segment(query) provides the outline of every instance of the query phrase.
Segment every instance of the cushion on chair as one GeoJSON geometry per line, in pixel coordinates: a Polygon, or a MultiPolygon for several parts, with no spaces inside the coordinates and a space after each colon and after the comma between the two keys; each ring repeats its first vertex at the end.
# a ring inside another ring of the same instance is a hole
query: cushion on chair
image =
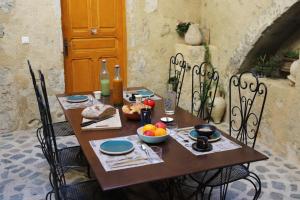
{"type": "Polygon", "coordinates": [[[201,183],[203,183],[207,186],[214,187],[214,186],[218,186],[223,184],[232,182],[237,180],[242,179],[248,176],[249,174],[249,170],[243,165],[236,165],[231,167],[230,177],[228,181],[225,182],[224,177],[225,179],[226,171],[225,169],[227,169],[227,176],[229,173],[230,167],[223,169],[222,176],[219,170],[220,169],[211,170],[207,172],[198,173],[190,175],[195,179],[197,180],[201,183]]]}

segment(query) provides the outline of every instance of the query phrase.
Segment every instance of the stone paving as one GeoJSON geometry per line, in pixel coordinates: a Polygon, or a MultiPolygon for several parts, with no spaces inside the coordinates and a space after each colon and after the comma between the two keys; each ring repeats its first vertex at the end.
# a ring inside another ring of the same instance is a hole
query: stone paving
{"type": "MultiPolygon", "coordinates": [[[[45,195],[50,189],[50,185],[48,179],[48,165],[41,152],[34,130],[29,130],[25,131],[18,131],[10,133],[0,133],[0,200],[36,200],[45,199],[45,195]]],[[[289,199],[300,199],[300,167],[290,163],[286,163],[284,159],[275,155],[261,144],[257,144],[256,149],[269,156],[269,160],[253,163],[250,168],[259,175],[262,181],[262,194],[260,199],[272,200],[289,199]]],[[[238,181],[231,184],[228,192],[227,199],[251,199],[254,191],[247,182],[238,181]]],[[[66,176],[70,182],[79,181],[86,179],[83,173],[75,172],[71,172],[66,176]]],[[[68,136],[58,142],[58,146],[62,147],[66,145],[76,145],[76,139],[72,136],[68,136]]],[[[211,199],[214,199],[219,194],[216,188],[211,199]]]]}

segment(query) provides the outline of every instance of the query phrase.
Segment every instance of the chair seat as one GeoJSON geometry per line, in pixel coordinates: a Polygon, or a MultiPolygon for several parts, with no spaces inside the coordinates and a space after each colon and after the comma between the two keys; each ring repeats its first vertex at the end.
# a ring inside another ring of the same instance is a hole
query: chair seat
{"type": "Polygon", "coordinates": [[[74,135],[74,133],[70,125],[67,121],[62,121],[64,122],[60,122],[52,123],[55,135],[56,136],[65,136],[74,135]]]}
{"type": "Polygon", "coordinates": [[[59,155],[60,161],[61,166],[65,168],[72,167],[87,167],[88,165],[88,164],[83,154],[82,153],[81,148],[78,146],[73,146],[75,147],[70,147],[61,149],[58,151],[59,155]]]}
{"type": "Polygon", "coordinates": [[[84,200],[101,199],[101,194],[102,192],[98,185],[99,184],[95,181],[85,181],[87,182],[82,182],[70,185],[65,185],[60,187],[59,191],[62,198],[62,199],[69,200],[84,200]]]}
{"type": "Polygon", "coordinates": [[[115,190],[104,192],[101,189],[96,181],[92,180],[88,181],[87,181],[74,184],[70,185],[64,185],[60,187],[59,191],[61,196],[63,200],[114,200],[127,199],[126,197],[127,195],[123,192],[119,190],[115,190]]]}
{"type": "Polygon", "coordinates": [[[228,183],[234,182],[234,181],[242,179],[248,176],[249,174],[249,170],[243,165],[236,165],[231,167],[231,170],[229,179],[226,180],[229,180],[225,182],[224,178],[227,170],[227,176],[228,176],[230,168],[230,167],[224,168],[221,175],[220,170],[220,169],[211,170],[206,172],[198,173],[191,175],[191,176],[199,182],[204,184],[206,186],[212,187],[222,185],[228,183]]]}

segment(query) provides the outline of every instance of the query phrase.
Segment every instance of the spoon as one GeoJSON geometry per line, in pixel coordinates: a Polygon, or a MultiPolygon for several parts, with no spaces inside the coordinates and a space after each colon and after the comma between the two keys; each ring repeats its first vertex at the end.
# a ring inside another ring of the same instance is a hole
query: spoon
{"type": "Polygon", "coordinates": [[[149,153],[145,144],[141,144],[141,149],[145,152],[147,156],[149,161],[152,162],[152,158],[151,160],[149,153]]]}

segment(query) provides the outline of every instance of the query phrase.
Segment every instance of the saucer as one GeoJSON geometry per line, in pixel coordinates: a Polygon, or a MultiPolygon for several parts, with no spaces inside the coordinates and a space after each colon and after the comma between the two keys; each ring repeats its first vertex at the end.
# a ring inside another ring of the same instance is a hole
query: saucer
{"type": "Polygon", "coordinates": [[[175,120],[171,117],[163,117],[159,119],[162,120],[160,121],[167,123],[172,122],[175,120]]]}
{"type": "Polygon", "coordinates": [[[197,147],[197,142],[196,142],[192,144],[192,148],[196,151],[201,152],[205,152],[213,150],[212,149],[212,144],[208,143],[208,147],[204,149],[200,148],[197,147]]]}
{"type": "MultiPolygon", "coordinates": [[[[210,142],[214,142],[219,140],[220,138],[221,140],[221,135],[220,131],[216,130],[212,135],[208,137],[208,141],[210,142]]],[[[191,139],[196,140],[197,140],[197,136],[200,134],[194,129],[190,131],[188,135],[191,139]]]]}

